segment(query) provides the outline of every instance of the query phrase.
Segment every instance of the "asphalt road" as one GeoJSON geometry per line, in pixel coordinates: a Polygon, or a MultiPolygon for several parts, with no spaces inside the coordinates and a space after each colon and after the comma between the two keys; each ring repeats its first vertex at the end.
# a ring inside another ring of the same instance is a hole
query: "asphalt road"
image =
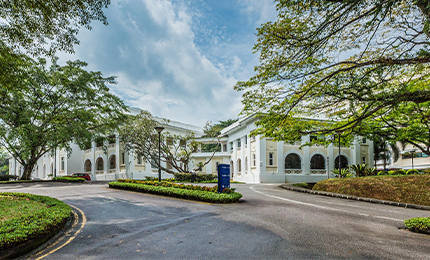
{"type": "Polygon", "coordinates": [[[234,185],[244,196],[240,203],[222,205],[194,202],[132,192],[108,189],[107,183],[94,182],[85,184],[47,183],[0,185],[0,191],[23,192],[50,196],[60,199],[73,206],[79,215],[79,221],[70,233],[63,236],[62,241],[31,256],[32,259],[242,259],[430,259],[430,236],[409,232],[403,229],[403,220],[408,218],[430,216],[429,211],[409,209],[295,192],[283,189],[276,185],[234,185]]]}

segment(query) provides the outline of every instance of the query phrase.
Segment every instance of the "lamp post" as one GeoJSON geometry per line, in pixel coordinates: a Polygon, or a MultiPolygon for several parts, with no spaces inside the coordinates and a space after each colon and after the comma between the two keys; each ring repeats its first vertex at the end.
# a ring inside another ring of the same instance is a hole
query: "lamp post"
{"type": "Polygon", "coordinates": [[[338,133],[339,139],[339,148],[338,163],[339,175],[342,176],[341,173],[341,156],[340,158],[341,154],[341,136],[342,132],[341,130],[336,130],[338,131],[335,131],[337,135],[338,133]]]}
{"type": "Polygon", "coordinates": [[[159,137],[158,150],[159,150],[158,157],[158,181],[161,182],[161,169],[160,165],[161,161],[161,133],[164,129],[164,127],[158,126],[154,128],[158,133],[159,137]]]}
{"type": "Polygon", "coordinates": [[[412,169],[414,169],[413,158],[414,158],[414,154],[416,151],[415,150],[411,150],[410,153],[411,153],[412,165],[412,169]]]}

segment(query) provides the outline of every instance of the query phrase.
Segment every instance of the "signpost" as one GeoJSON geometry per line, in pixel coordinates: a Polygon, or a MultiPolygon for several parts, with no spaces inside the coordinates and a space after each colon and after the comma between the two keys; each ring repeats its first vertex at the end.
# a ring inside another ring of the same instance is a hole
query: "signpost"
{"type": "Polygon", "coordinates": [[[218,167],[217,172],[218,170],[218,193],[222,193],[223,189],[226,188],[230,188],[230,165],[226,164],[219,164],[218,167]]]}

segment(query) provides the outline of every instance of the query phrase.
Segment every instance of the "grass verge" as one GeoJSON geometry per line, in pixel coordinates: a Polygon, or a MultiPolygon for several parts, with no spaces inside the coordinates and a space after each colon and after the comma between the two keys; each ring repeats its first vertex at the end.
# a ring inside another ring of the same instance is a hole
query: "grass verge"
{"type": "Polygon", "coordinates": [[[363,197],[399,202],[410,204],[415,204],[419,205],[430,206],[430,175],[400,175],[398,176],[373,176],[354,178],[329,179],[318,182],[313,188],[313,190],[317,190],[363,197]]]}
{"type": "MultiPolygon", "coordinates": [[[[134,183],[120,182],[111,182],[108,187],[118,189],[135,191],[140,192],[179,198],[186,199],[195,200],[214,203],[230,203],[237,202],[243,195],[237,192],[221,193],[219,194],[211,190],[211,191],[200,190],[199,186],[187,185],[176,185],[177,187],[170,183],[164,183],[166,186],[162,186],[163,183],[153,182],[153,184],[134,183]],[[183,187],[196,187],[196,189],[188,189],[183,187]],[[165,187],[168,185],[172,185],[174,186],[165,187]]],[[[204,188],[212,189],[214,188],[205,187],[204,188]]]]}
{"type": "Polygon", "coordinates": [[[6,192],[0,194],[0,250],[8,249],[23,243],[31,239],[43,236],[51,232],[52,230],[61,228],[65,223],[71,212],[70,207],[62,201],[49,197],[23,193],[12,193],[6,192]]]}

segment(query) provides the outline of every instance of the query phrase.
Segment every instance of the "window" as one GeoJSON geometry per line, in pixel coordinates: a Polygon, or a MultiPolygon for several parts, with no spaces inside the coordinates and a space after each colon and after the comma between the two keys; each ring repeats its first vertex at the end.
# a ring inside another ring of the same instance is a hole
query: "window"
{"type": "Polygon", "coordinates": [[[123,153],[125,152],[121,153],[121,164],[125,164],[125,153],[123,153]]]}
{"type": "Polygon", "coordinates": [[[100,171],[101,169],[102,171],[104,167],[103,164],[104,164],[103,159],[99,157],[96,162],[96,169],[100,171]]]}
{"type": "Polygon", "coordinates": [[[61,166],[60,166],[62,171],[66,170],[65,169],[65,164],[64,157],[61,157],[61,166]]]}
{"type": "Polygon", "coordinates": [[[274,153],[269,153],[269,165],[272,166],[274,165],[274,153]]]}
{"type": "Polygon", "coordinates": [[[241,172],[241,159],[239,159],[237,160],[238,168],[238,172],[241,172]]]}
{"type": "Polygon", "coordinates": [[[142,158],[143,157],[139,156],[137,158],[137,164],[140,165],[142,164],[142,158]]]}
{"type": "Polygon", "coordinates": [[[256,164],[256,154],[251,155],[253,156],[253,165],[255,168],[256,164]]]}
{"type": "Polygon", "coordinates": [[[116,167],[116,156],[114,155],[112,155],[109,160],[109,165],[110,165],[109,169],[115,169],[116,167]]]}
{"type": "Polygon", "coordinates": [[[285,169],[301,169],[301,161],[300,156],[294,153],[290,153],[292,154],[288,154],[285,159],[285,169]]]}
{"type": "Polygon", "coordinates": [[[362,143],[365,144],[367,143],[367,139],[366,138],[362,138],[362,143]]]}
{"type": "Polygon", "coordinates": [[[238,145],[238,148],[242,147],[241,146],[241,139],[238,139],[238,143],[237,141],[238,145]]]}
{"type": "Polygon", "coordinates": [[[230,142],[230,149],[232,152],[233,148],[233,144],[234,143],[230,142]]]}
{"type": "Polygon", "coordinates": [[[116,142],[116,136],[114,135],[112,135],[108,137],[109,144],[115,144],[116,142]]]}
{"type": "Polygon", "coordinates": [[[366,157],[362,157],[362,164],[366,164],[366,157]]]}
{"type": "Polygon", "coordinates": [[[216,162],[216,168],[218,172],[218,167],[220,163],[218,162],[216,162]]]}
{"type": "Polygon", "coordinates": [[[325,160],[324,156],[323,156],[319,154],[315,154],[311,159],[311,169],[325,169],[325,160]]]}
{"type": "MultiPolygon", "coordinates": [[[[348,161],[346,157],[342,155],[340,157],[341,162],[341,166],[342,170],[343,168],[347,168],[348,164],[348,161]]],[[[337,156],[335,160],[335,169],[338,169],[339,167],[339,156],[337,156]]]]}
{"type": "Polygon", "coordinates": [[[243,140],[245,140],[245,146],[246,148],[248,143],[247,142],[247,137],[243,140]]]}
{"type": "Polygon", "coordinates": [[[223,144],[223,149],[221,150],[225,152],[226,150],[227,152],[227,145],[225,144],[223,144]]]}

